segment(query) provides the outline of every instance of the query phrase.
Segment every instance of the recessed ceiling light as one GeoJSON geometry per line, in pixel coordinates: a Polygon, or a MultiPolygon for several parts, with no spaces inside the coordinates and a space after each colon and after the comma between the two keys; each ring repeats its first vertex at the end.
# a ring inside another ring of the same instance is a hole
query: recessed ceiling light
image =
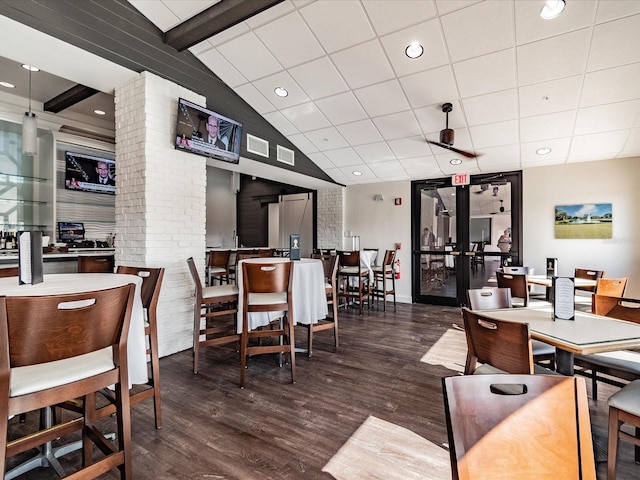
{"type": "Polygon", "coordinates": [[[106,112],[102,110],[97,109],[93,111],[95,112],[94,113],[98,115],[106,115],[106,112]]]}
{"type": "Polygon", "coordinates": [[[362,174],[362,172],[360,171],[356,171],[358,170],[352,172],[352,174],[356,176],[361,176],[362,174]]]}
{"type": "Polygon", "coordinates": [[[36,67],[26,64],[22,64],[22,67],[27,70],[34,72],[38,72],[40,69],[36,67]]]}
{"type": "Polygon", "coordinates": [[[545,155],[549,154],[552,150],[552,149],[546,147],[544,148],[540,148],[536,150],[536,154],[541,155],[545,155]]]}
{"type": "Polygon", "coordinates": [[[288,92],[285,88],[281,87],[276,87],[274,90],[275,94],[280,97],[286,97],[288,96],[288,92]]]}
{"type": "Polygon", "coordinates": [[[462,160],[458,158],[453,158],[455,159],[451,159],[450,162],[451,165],[458,165],[462,164],[462,160]]]}
{"type": "Polygon", "coordinates": [[[540,12],[541,18],[548,20],[553,19],[560,15],[566,7],[565,0],[547,0],[540,12]]]}
{"type": "Polygon", "coordinates": [[[405,54],[410,58],[414,59],[419,57],[423,54],[424,50],[423,46],[419,43],[417,42],[413,42],[407,46],[405,50],[405,54]]]}
{"type": "Polygon", "coordinates": [[[9,82],[3,81],[1,83],[0,81],[0,86],[2,86],[8,88],[15,88],[15,85],[9,82]]]}

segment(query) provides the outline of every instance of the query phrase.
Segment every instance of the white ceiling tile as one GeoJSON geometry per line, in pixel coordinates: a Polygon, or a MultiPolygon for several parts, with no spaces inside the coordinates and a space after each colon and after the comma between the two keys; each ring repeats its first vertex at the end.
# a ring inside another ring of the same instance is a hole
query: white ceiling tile
{"type": "Polygon", "coordinates": [[[577,108],[579,100],[580,87],[582,82],[582,76],[575,76],[566,78],[523,87],[519,88],[520,115],[525,117],[557,112],[577,108]]]}
{"type": "Polygon", "coordinates": [[[487,148],[483,149],[482,155],[476,159],[478,165],[483,171],[486,169],[492,169],[496,167],[505,171],[520,167],[520,153],[518,144],[512,144],[514,145],[509,145],[487,148]]]}
{"type": "Polygon", "coordinates": [[[394,78],[394,73],[378,40],[374,40],[331,55],[331,59],[340,73],[352,89],[358,88],[389,80],[394,78]]]}
{"type": "Polygon", "coordinates": [[[285,0],[245,20],[245,22],[250,28],[255,29],[263,25],[273,21],[287,14],[295,9],[294,4],[289,0],[285,0]]]}
{"type": "Polygon", "coordinates": [[[364,11],[360,2],[339,0],[324,0],[315,2],[300,9],[301,14],[326,51],[330,53],[346,48],[371,39],[375,37],[375,33],[364,11]]]}
{"type": "Polygon", "coordinates": [[[297,147],[304,153],[308,155],[318,151],[318,148],[303,134],[294,134],[288,136],[288,139],[297,147]]]}
{"type": "Polygon", "coordinates": [[[509,49],[453,64],[456,82],[460,91],[460,97],[465,98],[515,88],[517,84],[515,68],[516,64],[515,55],[515,49],[509,49]]]}
{"type": "Polygon", "coordinates": [[[235,92],[239,95],[259,113],[263,114],[269,112],[276,110],[275,106],[268,101],[252,84],[247,84],[234,88],[235,92]]]}
{"type": "Polygon", "coordinates": [[[315,152],[317,153],[312,153],[307,155],[316,165],[324,170],[335,167],[335,165],[328,159],[324,153],[320,152],[315,152]]]}
{"type": "Polygon", "coordinates": [[[601,7],[607,7],[605,8],[598,8],[596,19],[596,23],[600,23],[627,16],[640,13],[640,2],[624,0],[607,0],[605,4],[601,3],[601,7]]]}
{"type": "Polygon", "coordinates": [[[397,75],[401,76],[441,66],[449,63],[449,58],[439,20],[435,19],[391,34],[381,38],[382,45],[397,75]],[[424,52],[419,58],[408,58],[404,50],[413,42],[419,42],[424,47],[424,52]]]}
{"type": "Polygon", "coordinates": [[[353,149],[349,147],[332,150],[328,150],[322,153],[336,166],[341,167],[355,165],[359,165],[363,163],[363,161],[353,149]]]}
{"type": "Polygon", "coordinates": [[[426,142],[423,136],[417,136],[419,137],[405,138],[387,141],[387,143],[397,158],[402,159],[414,158],[421,157],[419,158],[431,157],[431,151],[426,142]]]}
{"type": "Polygon", "coordinates": [[[520,147],[520,152],[523,166],[538,166],[561,162],[563,163],[568,154],[571,143],[571,137],[565,137],[542,141],[522,143],[520,147]],[[551,152],[545,155],[540,155],[536,153],[539,148],[550,148],[551,152]]]}
{"type": "Polygon", "coordinates": [[[256,81],[252,84],[274,105],[280,109],[309,102],[309,98],[306,94],[286,71],[282,71],[256,81]],[[287,97],[280,97],[274,93],[277,87],[284,87],[288,92],[287,97]]]}
{"type": "Polygon", "coordinates": [[[436,162],[444,175],[452,175],[458,173],[467,173],[474,174],[481,173],[476,159],[463,159],[463,163],[459,165],[453,165],[449,162],[455,158],[460,158],[460,156],[454,153],[445,153],[436,155],[435,156],[436,162]]]}
{"type": "Polygon", "coordinates": [[[520,138],[521,142],[530,142],[572,136],[576,114],[574,110],[524,118],[520,119],[520,138]]]}
{"type": "Polygon", "coordinates": [[[315,104],[310,102],[302,105],[298,105],[280,110],[288,120],[302,132],[324,128],[330,126],[330,122],[326,118],[320,111],[315,104]]]}
{"type": "MultiPolygon", "coordinates": [[[[188,19],[214,5],[218,3],[221,0],[210,1],[212,0],[162,0],[162,3],[168,7],[171,11],[183,21],[188,19]]],[[[156,5],[160,2],[154,2],[156,5]]]]}
{"type": "Polygon", "coordinates": [[[339,125],[360,120],[368,119],[367,114],[362,107],[352,92],[346,92],[334,96],[321,99],[316,101],[317,106],[334,125],[339,125]]]}
{"type": "Polygon", "coordinates": [[[368,164],[369,167],[376,176],[385,180],[390,181],[390,178],[399,179],[407,176],[406,173],[399,162],[396,160],[389,160],[391,161],[386,161],[368,164]]]}
{"type": "Polygon", "coordinates": [[[343,174],[343,172],[337,168],[328,168],[325,172],[336,182],[343,185],[350,185],[356,183],[352,179],[343,174]]]}
{"type": "Polygon", "coordinates": [[[271,52],[285,68],[291,67],[320,57],[326,54],[318,42],[300,16],[298,12],[293,12],[261,27],[255,30],[256,34],[271,52]]]}
{"type": "Polygon", "coordinates": [[[630,48],[630,46],[636,46],[640,45],[640,15],[634,15],[634,16],[595,26],[593,33],[593,37],[588,62],[588,71],[600,70],[636,62],[640,62],[640,48],[630,48]]]}
{"type": "Polygon", "coordinates": [[[636,156],[640,156],[640,128],[634,128],[630,133],[626,143],[622,151],[622,155],[618,155],[621,157],[636,156]]]}
{"type": "Polygon", "coordinates": [[[201,54],[215,47],[212,43],[207,40],[204,40],[188,48],[189,51],[197,57],[201,54]]]}
{"type": "Polygon", "coordinates": [[[263,117],[267,120],[277,129],[285,136],[290,135],[294,135],[300,133],[298,129],[282,115],[279,111],[263,114],[263,117]]]}
{"type": "Polygon", "coordinates": [[[346,141],[341,136],[336,128],[332,127],[328,127],[317,130],[306,132],[306,136],[319,150],[324,152],[330,150],[346,147],[347,145],[346,141]]]}
{"type": "Polygon", "coordinates": [[[249,32],[250,30],[245,22],[241,22],[209,38],[208,41],[210,44],[217,47],[218,46],[228,42],[249,32]]]}
{"type": "Polygon", "coordinates": [[[290,74],[305,91],[310,98],[314,100],[350,90],[348,86],[334,65],[328,57],[323,57],[314,61],[290,69],[290,74]]]}
{"type": "Polygon", "coordinates": [[[540,17],[540,11],[543,5],[543,1],[515,1],[515,19],[518,45],[520,45],[534,41],[590,26],[594,20],[598,2],[594,1],[573,1],[567,2],[567,7],[561,15],[552,20],[545,20],[540,17]]]}
{"type": "Polygon", "coordinates": [[[595,158],[599,155],[614,155],[623,148],[629,135],[629,130],[619,131],[585,135],[577,135],[573,137],[568,161],[588,161],[595,158]]]}
{"type": "Polygon", "coordinates": [[[339,167],[339,170],[341,170],[345,177],[350,178],[353,183],[361,183],[365,180],[373,179],[377,178],[375,175],[367,165],[361,163],[361,164],[351,166],[343,167],[339,167]],[[362,174],[358,176],[353,174],[353,171],[358,171],[362,174]]]}
{"type": "Polygon", "coordinates": [[[173,12],[166,3],[158,2],[151,2],[144,0],[129,0],[129,3],[150,20],[163,32],[165,32],[181,22],[180,16],[173,12]]]}
{"type": "Polygon", "coordinates": [[[640,98],[640,63],[629,65],[596,72],[589,73],[585,76],[582,97],[580,102],[580,106],[592,106],[606,103],[610,103],[640,98]]]}
{"type": "Polygon", "coordinates": [[[442,67],[401,78],[400,81],[412,108],[418,108],[429,105],[446,102],[459,97],[451,68],[449,65],[442,67]]]}
{"type": "Polygon", "coordinates": [[[282,66],[270,52],[266,48],[254,33],[250,32],[239,37],[218,47],[219,52],[243,75],[251,81],[270,75],[278,71],[282,70],[282,66]]]}
{"type": "Polygon", "coordinates": [[[398,160],[401,165],[406,172],[411,175],[418,174],[422,174],[426,176],[434,175],[441,175],[442,173],[438,164],[433,156],[424,156],[420,157],[407,158],[398,160]]]}
{"type": "Polygon", "coordinates": [[[640,100],[636,100],[631,102],[623,102],[579,109],[576,121],[574,135],[580,135],[617,130],[629,129],[633,127],[640,113],[640,100]]]}
{"type": "Polygon", "coordinates": [[[437,9],[440,15],[444,15],[453,11],[462,9],[472,5],[480,2],[484,0],[458,0],[454,1],[448,0],[436,0],[437,9]]]}
{"type": "Polygon", "coordinates": [[[418,22],[432,18],[436,15],[435,5],[432,1],[416,0],[407,0],[403,1],[402,8],[398,8],[398,2],[394,0],[363,1],[363,5],[376,31],[379,36],[405,28],[418,22]]]}
{"type": "Polygon", "coordinates": [[[518,120],[512,120],[504,122],[500,122],[468,128],[475,148],[480,149],[504,145],[516,144],[519,140],[518,120]]]}
{"type": "Polygon", "coordinates": [[[355,90],[355,94],[362,105],[370,117],[374,117],[403,111],[409,109],[409,104],[401,87],[397,80],[390,81],[355,90]]]}
{"type": "Polygon", "coordinates": [[[443,16],[441,19],[452,62],[460,61],[510,48],[515,45],[515,34],[512,21],[513,15],[513,3],[500,0],[489,0],[443,16]]]}
{"type": "Polygon", "coordinates": [[[397,138],[417,136],[421,134],[420,128],[412,112],[402,112],[400,113],[394,114],[376,118],[373,121],[385,140],[392,140],[397,138]]]}
{"type": "Polygon", "coordinates": [[[351,146],[377,142],[382,140],[382,137],[371,120],[368,119],[347,124],[341,125],[339,128],[340,133],[351,146]]]}
{"type": "Polygon", "coordinates": [[[382,161],[396,160],[395,155],[384,141],[375,143],[357,146],[354,149],[365,163],[369,164],[382,161]]]}
{"type": "Polygon", "coordinates": [[[214,73],[229,86],[232,88],[247,82],[246,78],[214,48],[212,48],[198,55],[199,60],[201,61],[214,73]]]}
{"type": "Polygon", "coordinates": [[[469,126],[481,125],[489,123],[505,121],[518,118],[518,100],[516,90],[507,90],[481,96],[464,99],[462,101],[467,120],[469,126]]]}
{"type": "Polygon", "coordinates": [[[577,31],[517,47],[518,79],[521,85],[531,84],[584,73],[591,34],[591,28],[577,31]]]}

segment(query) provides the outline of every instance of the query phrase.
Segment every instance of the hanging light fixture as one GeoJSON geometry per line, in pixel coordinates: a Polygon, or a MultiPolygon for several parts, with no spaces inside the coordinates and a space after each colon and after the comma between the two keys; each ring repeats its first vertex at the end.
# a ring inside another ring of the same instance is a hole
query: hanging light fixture
{"type": "Polygon", "coordinates": [[[24,155],[34,156],[37,155],[37,122],[36,115],[31,110],[32,80],[32,72],[40,70],[30,65],[23,65],[23,68],[29,70],[29,111],[24,114],[22,125],[22,151],[24,155]]]}

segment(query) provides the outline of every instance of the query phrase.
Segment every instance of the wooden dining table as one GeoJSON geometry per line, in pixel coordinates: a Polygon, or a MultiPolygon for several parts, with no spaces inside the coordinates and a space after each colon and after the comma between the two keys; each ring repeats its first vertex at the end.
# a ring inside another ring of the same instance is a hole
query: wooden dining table
{"type": "MultiPolygon", "coordinates": [[[[548,301],[552,301],[552,293],[553,279],[548,277],[545,275],[527,275],[527,282],[531,285],[540,285],[546,287],[546,298],[548,301]]],[[[583,278],[573,278],[574,284],[576,288],[595,287],[596,285],[596,280],[583,278]]]]}
{"type": "Polygon", "coordinates": [[[529,324],[532,338],[542,341],[556,347],[556,363],[558,372],[567,375],[574,375],[574,354],[585,355],[640,347],[640,324],[625,321],[575,310],[574,320],[562,320],[553,318],[553,309],[549,306],[544,307],[528,307],[477,311],[482,315],[490,319],[502,320],[529,324]]]}

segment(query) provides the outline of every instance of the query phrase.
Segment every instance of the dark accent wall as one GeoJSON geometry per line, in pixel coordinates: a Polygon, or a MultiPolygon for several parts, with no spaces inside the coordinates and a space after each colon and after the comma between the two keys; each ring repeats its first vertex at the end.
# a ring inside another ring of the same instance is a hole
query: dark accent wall
{"type": "Polygon", "coordinates": [[[147,71],[206,96],[208,108],[231,118],[241,121],[244,125],[244,137],[248,133],[269,140],[270,152],[269,159],[246,152],[246,141],[242,142],[241,156],[330,182],[336,183],[193,55],[188,51],[179,52],[164,43],[161,31],[125,0],[0,0],[0,14],[57,38],[137,72],[147,71]],[[278,144],[295,151],[296,166],[292,166],[276,161],[276,149],[278,144]]]}
{"type": "Polygon", "coordinates": [[[247,247],[263,247],[268,245],[268,212],[270,203],[278,203],[280,195],[297,194],[301,193],[314,192],[313,212],[314,238],[313,243],[316,244],[316,230],[315,232],[317,208],[315,191],[258,178],[254,180],[252,176],[242,175],[240,181],[240,190],[237,195],[237,220],[238,244],[247,247]]]}

